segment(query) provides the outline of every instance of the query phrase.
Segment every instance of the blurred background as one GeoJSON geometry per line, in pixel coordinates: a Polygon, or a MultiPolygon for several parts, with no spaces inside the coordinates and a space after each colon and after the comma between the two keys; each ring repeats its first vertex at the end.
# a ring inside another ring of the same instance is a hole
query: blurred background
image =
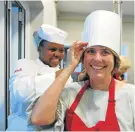
{"type": "MultiPolygon", "coordinates": [[[[37,50],[34,46],[33,41],[32,35],[34,31],[38,29],[43,23],[52,25],[68,32],[69,34],[66,44],[65,51],[65,57],[60,66],[62,68],[66,67],[67,63],[67,50],[70,46],[75,40],[81,40],[81,34],[83,27],[84,21],[87,15],[93,11],[98,10],[104,10],[113,11],[117,13],[121,16],[122,20],[121,49],[121,55],[127,56],[130,60],[132,65],[130,69],[126,74],[126,78],[130,83],[135,84],[135,75],[134,70],[135,66],[134,63],[135,59],[134,50],[135,50],[134,45],[134,1],[123,1],[117,0],[99,1],[95,0],[91,1],[82,0],[84,1],[68,0],[70,1],[64,0],[42,0],[34,1],[28,0],[30,1],[18,0],[14,0],[10,1],[0,1],[0,41],[1,39],[0,58],[1,62],[0,69],[0,77],[1,81],[0,86],[0,131],[4,131],[7,127],[7,117],[10,112],[9,103],[9,92],[8,88],[9,84],[8,80],[12,73],[18,59],[24,58],[33,59],[35,60],[38,57],[37,50]]],[[[74,72],[76,73],[81,72],[82,66],[80,63],[74,72]]],[[[73,75],[73,79],[77,76],[73,75]]]]}

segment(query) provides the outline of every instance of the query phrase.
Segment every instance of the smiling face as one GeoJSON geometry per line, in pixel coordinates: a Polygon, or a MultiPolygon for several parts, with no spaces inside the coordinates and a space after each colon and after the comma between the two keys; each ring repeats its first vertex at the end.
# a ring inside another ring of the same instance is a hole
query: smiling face
{"type": "Polygon", "coordinates": [[[50,66],[51,67],[55,67],[59,64],[60,64],[61,61],[64,57],[64,45],[62,45],[57,43],[47,42],[45,41],[41,44],[43,45],[40,45],[38,49],[39,53],[39,59],[45,64],[50,66]]]}
{"type": "Polygon", "coordinates": [[[87,49],[86,50],[84,54],[84,61],[83,59],[84,66],[87,72],[90,77],[91,78],[96,79],[110,77],[114,68],[114,56],[111,51],[107,48],[102,46],[93,46],[87,49]]]}

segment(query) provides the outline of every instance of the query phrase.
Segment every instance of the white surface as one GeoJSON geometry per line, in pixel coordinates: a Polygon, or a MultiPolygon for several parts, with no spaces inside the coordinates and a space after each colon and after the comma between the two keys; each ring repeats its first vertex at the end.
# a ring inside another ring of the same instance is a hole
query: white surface
{"type": "Polygon", "coordinates": [[[56,8],[54,0],[42,0],[42,1],[44,8],[44,15],[41,17],[43,17],[43,21],[45,24],[49,24],[54,26],[57,27],[57,19],[56,12],[56,8]]]}
{"type": "Polygon", "coordinates": [[[0,47],[1,45],[0,50],[0,62],[1,60],[0,69],[0,81],[1,79],[0,86],[0,131],[4,131],[5,129],[5,119],[6,121],[5,116],[5,111],[6,113],[5,106],[5,101],[4,103],[5,99],[5,82],[6,68],[5,64],[4,64],[6,60],[4,59],[6,59],[5,56],[5,43],[4,36],[5,38],[4,33],[5,35],[4,26],[5,28],[4,18],[5,14],[4,13],[4,2],[2,1],[0,1],[0,11],[1,9],[0,14],[0,32],[1,30],[0,34],[1,38],[0,36],[0,47]]]}

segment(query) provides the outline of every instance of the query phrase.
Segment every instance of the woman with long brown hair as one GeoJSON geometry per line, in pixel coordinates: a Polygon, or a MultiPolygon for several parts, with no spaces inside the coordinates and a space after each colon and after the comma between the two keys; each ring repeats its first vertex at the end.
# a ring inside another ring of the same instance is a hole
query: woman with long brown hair
{"type": "Polygon", "coordinates": [[[100,10],[93,12],[87,17],[84,25],[83,36],[83,41],[89,44],[79,42],[74,44],[72,47],[73,54],[72,58],[73,58],[72,62],[56,79],[43,95],[38,97],[32,104],[28,110],[29,118],[29,122],[31,125],[35,124],[35,130],[46,130],[63,131],[64,129],[68,131],[134,131],[135,129],[134,97],[135,91],[135,86],[115,79],[113,77],[114,72],[119,68],[120,62],[119,54],[120,48],[120,19],[119,15],[109,11],[100,10]],[[89,79],[88,81],[76,82],[72,83],[65,87],[65,83],[80,61],[81,57],[85,69],[88,75],[89,79]]]}

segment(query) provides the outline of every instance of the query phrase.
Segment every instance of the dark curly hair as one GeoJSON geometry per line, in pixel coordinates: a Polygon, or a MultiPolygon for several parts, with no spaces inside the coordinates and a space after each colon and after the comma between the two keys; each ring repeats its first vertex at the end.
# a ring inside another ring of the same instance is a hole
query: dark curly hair
{"type": "Polygon", "coordinates": [[[37,50],[38,52],[39,50],[39,48],[44,46],[45,43],[47,43],[49,42],[45,40],[41,40],[41,42],[40,42],[38,47],[37,50]]]}

